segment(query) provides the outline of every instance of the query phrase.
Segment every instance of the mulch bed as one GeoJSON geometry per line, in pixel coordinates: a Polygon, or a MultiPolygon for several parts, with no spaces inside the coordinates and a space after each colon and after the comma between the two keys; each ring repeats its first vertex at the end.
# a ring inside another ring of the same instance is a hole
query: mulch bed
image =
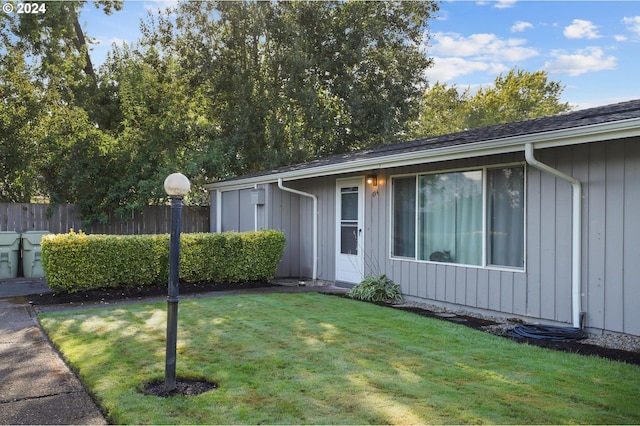
{"type": "MultiPolygon", "coordinates": [[[[545,348],[588,356],[595,356],[615,361],[623,362],[636,365],[640,365],[640,353],[609,348],[583,343],[579,341],[565,341],[559,342],[546,339],[538,339],[509,336],[501,336],[517,342],[545,348]]],[[[378,303],[379,305],[410,312],[423,316],[456,323],[481,331],[486,332],[485,327],[498,324],[495,322],[470,316],[456,314],[452,316],[445,315],[432,311],[414,307],[396,306],[384,303],[378,303]]]]}
{"type": "MultiPolygon", "coordinates": [[[[151,297],[161,297],[167,295],[167,285],[161,285],[159,286],[148,286],[126,287],[104,288],[74,293],[50,293],[34,294],[24,297],[33,305],[63,305],[68,304],[93,303],[123,301],[135,301],[151,297]]],[[[242,290],[267,287],[272,287],[277,285],[264,281],[250,281],[238,283],[213,283],[209,282],[189,283],[179,283],[179,294],[195,294],[219,291],[225,291],[242,290]]]]}
{"type": "Polygon", "coordinates": [[[215,383],[204,381],[184,380],[176,379],[176,388],[169,392],[166,389],[164,381],[157,381],[145,385],[143,393],[146,395],[156,396],[166,398],[179,395],[184,396],[195,396],[211,390],[217,389],[218,385],[215,383]]]}

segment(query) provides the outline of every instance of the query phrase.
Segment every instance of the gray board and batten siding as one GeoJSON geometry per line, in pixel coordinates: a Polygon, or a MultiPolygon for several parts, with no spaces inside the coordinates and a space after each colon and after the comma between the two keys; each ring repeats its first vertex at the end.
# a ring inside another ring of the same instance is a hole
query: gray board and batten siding
{"type": "MultiPolygon", "coordinates": [[[[312,203],[310,199],[279,190],[273,176],[285,176],[285,186],[317,195],[318,199],[318,280],[335,281],[336,180],[346,177],[362,177],[373,172],[378,176],[378,187],[365,186],[364,209],[364,274],[386,274],[400,285],[405,298],[420,300],[455,308],[552,323],[571,324],[572,320],[572,190],[570,184],[526,164],[523,151],[505,149],[483,155],[471,153],[468,158],[446,156],[413,164],[386,167],[382,157],[378,166],[357,170],[347,167],[363,152],[324,159],[314,163],[321,169],[343,162],[345,173],[334,170],[323,176],[302,175],[306,168],[314,169],[312,163],[212,185],[211,231],[216,231],[217,213],[222,215],[223,230],[237,230],[232,222],[240,222],[240,210],[251,211],[251,218],[243,221],[249,229],[270,228],[283,230],[287,238],[287,248],[278,272],[283,277],[310,277],[312,268],[312,203]],[[525,267],[520,269],[460,265],[391,257],[391,180],[392,176],[496,166],[504,164],[523,164],[525,168],[525,267]],[[250,192],[256,187],[265,190],[264,204],[251,205],[250,192]],[[234,195],[238,197],[237,203],[215,207],[216,200],[233,200],[234,195]]],[[[591,331],[603,331],[640,335],[640,213],[640,122],[633,122],[636,130],[593,137],[587,131],[566,143],[546,144],[544,134],[535,135],[535,154],[539,160],[582,182],[581,310],[585,312],[584,324],[591,331]]],[[[519,123],[528,131],[513,134],[524,137],[538,126],[541,132],[578,126],[580,131],[604,123],[607,129],[640,117],[640,101],[566,114],[567,123],[560,124],[558,116],[519,123]],[[586,122],[587,128],[575,123],[586,122]]],[[[470,131],[455,137],[451,135],[433,139],[433,146],[446,147],[446,141],[468,140],[470,131]]],[[[417,148],[420,142],[412,142],[400,147],[383,147],[379,150],[422,153],[417,148]]],[[[498,138],[497,128],[488,128],[489,137],[498,138]]]]}

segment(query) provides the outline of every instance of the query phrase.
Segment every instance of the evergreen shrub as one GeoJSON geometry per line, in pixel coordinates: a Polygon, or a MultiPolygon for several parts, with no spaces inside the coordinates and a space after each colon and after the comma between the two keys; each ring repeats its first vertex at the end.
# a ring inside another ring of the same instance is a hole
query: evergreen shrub
{"type": "MultiPolygon", "coordinates": [[[[163,284],[168,282],[169,235],[134,235],[124,236],[102,235],[88,235],[71,231],[67,234],[49,235],[42,238],[42,260],[48,284],[54,291],[70,293],[108,287],[132,287],[163,284]]],[[[253,232],[229,232],[217,234],[202,233],[198,234],[181,234],[180,280],[184,282],[239,282],[255,280],[268,280],[274,277],[285,246],[285,234],[272,230],[253,232]]]]}
{"type": "Polygon", "coordinates": [[[399,285],[394,282],[384,274],[380,276],[368,276],[362,281],[347,292],[347,296],[356,299],[367,301],[400,301],[402,298],[399,285]]]}

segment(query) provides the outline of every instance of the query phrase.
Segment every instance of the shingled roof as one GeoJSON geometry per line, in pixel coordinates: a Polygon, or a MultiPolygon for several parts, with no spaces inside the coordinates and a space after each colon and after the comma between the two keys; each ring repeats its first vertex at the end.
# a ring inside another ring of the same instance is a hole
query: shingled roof
{"type": "MultiPolygon", "coordinates": [[[[626,102],[586,109],[545,117],[516,122],[497,125],[399,143],[382,145],[357,151],[334,155],[308,162],[229,179],[223,182],[230,182],[242,180],[253,180],[264,176],[279,175],[291,175],[299,171],[320,168],[330,165],[348,164],[365,160],[377,161],[382,165],[385,161],[385,157],[392,157],[401,154],[426,153],[444,148],[453,148],[465,145],[481,144],[501,140],[573,129],[587,128],[608,123],[617,122],[633,119],[640,119],[640,99],[626,102]]],[[[638,130],[640,134],[640,124],[638,130]]]]}

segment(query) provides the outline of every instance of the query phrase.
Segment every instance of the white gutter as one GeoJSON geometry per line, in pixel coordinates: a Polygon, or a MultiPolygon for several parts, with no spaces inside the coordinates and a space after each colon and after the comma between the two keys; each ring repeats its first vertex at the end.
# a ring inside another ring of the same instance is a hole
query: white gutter
{"type": "Polygon", "coordinates": [[[300,191],[295,189],[284,187],[282,178],[278,178],[278,186],[281,190],[292,193],[307,197],[312,198],[313,202],[313,232],[313,264],[312,279],[314,283],[317,281],[317,274],[318,258],[317,254],[318,240],[318,200],[316,195],[300,191]]]}
{"type": "Polygon", "coordinates": [[[525,158],[528,164],[538,169],[552,174],[568,182],[572,185],[573,204],[572,209],[572,312],[573,327],[581,328],[581,260],[582,228],[581,224],[582,220],[582,207],[581,203],[582,195],[582,190],[580,181],[571,176],[565,174],[537,160],[534,156],[534,148],[532,142],[525,144],[525,158]]]}

